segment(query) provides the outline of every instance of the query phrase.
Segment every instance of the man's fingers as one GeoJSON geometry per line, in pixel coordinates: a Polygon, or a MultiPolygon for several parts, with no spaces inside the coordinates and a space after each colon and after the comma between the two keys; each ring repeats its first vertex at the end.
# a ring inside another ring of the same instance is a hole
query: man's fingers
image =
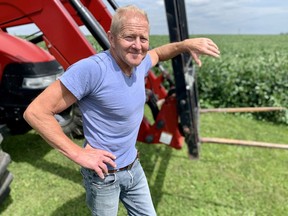
{"type": "Polygon", "coordinates": [[[209,43],[210,47],[209,45],[209,50],[211,50],[212,51],[214,55],[212,56],[217,57],[221,56],[220,55],[220,51],[217,45],[212,41],[209,43]]]}
{"type": "Polygon", "coordinates": [[[218,46],[210,39],[208,40],[208,44],[218,50],[219,50],[218,46]]]}
{"type": "Polygon", "coordinates": [[[98,165],[101,169],[102,171],[102,173],[107,174],[108,173],[108,169],[106,164],[104,163],[102,163],[98,165]]]}
{"type": "Polygon", "coordinates": [[[202,63],[200,59],[199,60],[199,55],[197,53],[193,52],[191,54],[194,60],[199,67],[203,66],[202,65],[202,63]]]}
{"type": "Polygon", "coordinates": [[[209,43],[209,41],[207,41],[206,45],[202,47],[201,55],[202,54],[209,55],[215,57],[219,57],[220,55],[220,51],[216,45],[217,44],[215,44],[212,42],[209,43]]]}
{"type": "Polygon", "coordinates": [[[107,164],[111,165],[112,167],[116,168],[116,164],[113,160],[109,159],[103,159],[103,162],[98,162],[96,165],[95,169],[94,169],[96,173],[97,173],[99,177],[103,179],[108,172],[107,164]]]}
{"type": "Polygon", "coordinates": [[[220,52],[218,48],[213,46],[209,46],[208,49],[209,53],[208,54],[212,55],[210,56],[219,57],[220,56],[220,52]]]}
{"type": "Polygon", "coordinates": [[[109,152],[104,150],[100,150],[103,152],[103,156],[105,156],[111,158],[113,160],[117,159],[116,158],[116,156],[109,152]]]}
{"type": "Polygon", "coordinates": [[[101,179],[104,179],[105,176],[104,175],[102,168],[101,168],[98,166],[96,166],[94,170],[101,179]]]}
{"type": "Polygon", "coordinates": [[[116,156],[109,152],[104,150],[96,149],[90,146],[91,145],[86,145],[85,147],[84,154],[82,158],[83,159],[83,163],[79,165],[81,165],[87,168],[94,170],[100,178],[104,178],[105,175],[103,175],[108,173],[108,169],[107,165],[112,167],[114,168],[118,167],[117,166],[115,162],[116,156]]]}
{"type": "Polygon", "coordinates": [[[207,51],[206,54],[207,55],[213,56],[214,57],[218,57],[216,58],[220,57],[220,53],[216,50],[215,49],[211,49],[207,51]]]}
{"type": "Polygon", "coordinates": [[[102,161],[104,162],[102,163],[108,164],[113,167],[115,168],[116,167],[116,163],[114,162],[116,158],[116,156],[106,151],[102,151],[104,152],[102,161]]]}
{"type": "Polygon", "coordinates": [[[111,159],[106,157],[103,161],[105,164],[108,164],[114,168],[116,168],[117,165],[116,164],[114,161],[114,160],[111,159]]]}
{"type": "Polygon", "coordinates": [[[220,55],[220,51],[218,47],[211,39],[207,38],[201,38],[199,39],[198,50],[198,55],[202,54],[203,55],[207,55],[215,57],[219,57],[220,55]]]}

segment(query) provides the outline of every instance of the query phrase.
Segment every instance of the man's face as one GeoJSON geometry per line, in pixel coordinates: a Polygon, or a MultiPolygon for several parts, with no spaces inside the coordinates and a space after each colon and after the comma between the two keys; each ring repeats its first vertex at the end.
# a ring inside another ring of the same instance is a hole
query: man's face
{"type": "Polygon", "coordinates": [[[111,48],[116,56],[114,57],[122,70],[128,70],[136,66],[138,66],[146,55],[149,48],[149,24],[143,16],[129,16],[128,14],[126,21],[122,26],[118,35],[113,36],[110,38],[111,48]]]}

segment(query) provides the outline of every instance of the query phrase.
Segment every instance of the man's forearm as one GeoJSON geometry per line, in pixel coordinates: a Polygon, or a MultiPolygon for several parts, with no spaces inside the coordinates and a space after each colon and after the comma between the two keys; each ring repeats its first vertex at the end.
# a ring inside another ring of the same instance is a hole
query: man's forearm
{"type": "Polygon", "coordinates": [[[220,51],[217,46],[211,39],[207,38],[190,38],[192,39],[188,39],[178,42],[170,43],[156,48],[149,51],[149,53],[151,57],[152,62],[152,66],[154,66],[160,61],[165,61],[170,59],[180,54],[181,53],[188,52],[196,62],[199,66],[201,66],[201,62],[199,58],[200,55],[206,55],[215,57],[219,57],[220,55],[220,51]]]}
{"type": "Polygon", "coordinates": [[[188,51],[187,46],[185,49],[184,42],[185,41],[180,41],[182,42],[176,42],[163,45],[154,49],[157,54],[159,58],[159,61],[165,61],[170,59],[184,52],[188,51]]]}

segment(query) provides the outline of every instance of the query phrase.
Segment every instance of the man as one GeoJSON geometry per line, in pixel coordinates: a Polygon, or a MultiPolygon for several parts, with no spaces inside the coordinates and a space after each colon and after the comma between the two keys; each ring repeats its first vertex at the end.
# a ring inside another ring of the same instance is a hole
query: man
{"type": "Polygon", "coordinates": [[[110,30],[107,34],[110,44],[110,49],[79,61],[70,67],[61,78],[52,84],[31,103],[23,115],[26,121],[53,147],[70,159],[81,166],[81,172],[83,176],[86,190],[86,201],[93,215],[106,215],[110,216],[117,215],[119,198],[127,209],[129,215],[156,215],[145,175],[137,156],[137,150],[135,146],[140,125],[144,113],[145,97],[145,77],[150,69],[160,61],[164,61],[184,52],[190,52],[197,64],[201,66],[199,55],[203,54],[218,57],[220,53],[218,48],[214,42],[206,38],[187,39],[181,42],[171,43],[148,51],[149,47],[149,22],[146,13],[134,6],[126,6],[118,9],[113,17],[110,30]],[[53,116],[70,106],[77,101],[82,114],[85,140],[84,148],[80,147],[65,135],[53,116]]]}

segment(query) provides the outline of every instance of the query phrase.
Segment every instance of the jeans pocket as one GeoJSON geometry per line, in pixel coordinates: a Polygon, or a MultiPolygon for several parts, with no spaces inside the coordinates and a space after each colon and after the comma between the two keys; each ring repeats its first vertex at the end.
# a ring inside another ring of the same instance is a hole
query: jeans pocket
{"type": "Polygon", "coordinates": [[[83,178],[85,185],[90,185],[95,187],[98,189],[108,187],[116,183],[116,176],[114,173],[106,175],[104,179],[100,178],[95,171],[87,169],[82,167],[80,171],[83,177],[83,178]]]}
{"type": "Polygon", "coordinates": [[[91,180],[91,184],[98,188],[98,189],[105,188],[106,188],[115,184],[116,180],[116,175],[114,174],[110,174],[106,175],[104,179],[100,178],[96,173],[96,176],[91,180]]]}

